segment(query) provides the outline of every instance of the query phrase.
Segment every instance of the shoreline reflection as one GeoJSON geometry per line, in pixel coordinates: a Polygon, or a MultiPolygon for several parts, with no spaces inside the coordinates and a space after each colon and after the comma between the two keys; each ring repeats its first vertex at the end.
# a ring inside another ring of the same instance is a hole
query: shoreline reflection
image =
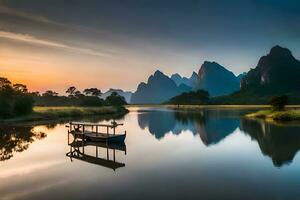
{"type": "Polygon", "coordinates": [[[271,124],[266,122],[262,120],[241,119],[241,130],[243,131],[253,139],[257,142],[263,155],[265,155],[271,158],[274,166],[278,167],[282,167],[283,165],[287,165],[291,164],[295,156],[300,149],[300,125],[281,125],[271,124]]]}

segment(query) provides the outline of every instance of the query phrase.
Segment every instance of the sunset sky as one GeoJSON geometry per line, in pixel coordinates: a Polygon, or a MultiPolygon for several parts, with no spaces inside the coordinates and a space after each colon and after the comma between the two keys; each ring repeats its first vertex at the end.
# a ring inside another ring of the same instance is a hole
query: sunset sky
{"type": "Polygon", "coordinates": [[[19,82],[27,84],[31,91],[51,89],[62,93],[69,86],[73,85],[81,89],[88,87],[97,87],[104,91],[110,88],[120,88],[134,91],[139,82],[146,80],[149,75],[158,69],[169,75],[173,73],[179,73],[187,77],[194,71],[198,71],[204,60],[215,61],[238,74],[256,66],[259,57],[267,53],[271,47],[277,44],[289,48],[296,58],[300,58],[300,4],[296,1],[267,0],[237,1],[212,1],[138,0],[97,0],[0,0],[0,76],[8,78],[14,82],[19,82]]]}

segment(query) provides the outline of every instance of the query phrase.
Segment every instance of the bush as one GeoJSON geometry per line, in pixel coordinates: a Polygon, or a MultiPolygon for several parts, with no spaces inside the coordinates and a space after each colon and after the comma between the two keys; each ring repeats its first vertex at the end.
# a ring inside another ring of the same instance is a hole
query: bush
{"type": "Polygon", "coordinates": [[[115,106],[119,106],[126,105],[127,103],[124,97],[119,95],[115,92],[112,92],[111,95],[106,98],[105,103],[106,105],[115,106]]]}
{"type": "Polygon", "coordinates": [[[207,91],[203,90],[196,90],[198,91],[194,91],[183,93],[170,99],[167,103],[166,101],[167,104],[188,105],[192,105],[207,104],[209,100],[209,94],[207,91]]]}
{"type": "Polygon", "coordinates": [[[24,94],[18,94],[20,95],[16,95],[14,103],[14,108],[13,108],[15,115],[24,115],[32,113],[33,107],[34,102],[32,97],[28,95],[24,94]]]}
{"type": "Polygon", "coordinates": [[[99,98],[100,97],[94,96],[85,96],[80,98],[81,102],[81,106],[99,106],[97,107],[103,106],[104,102],[104,100],[99,98]]]}
{"type": "Polygon", "coordinates": [[[286,105],[288,104],[288,97],[286,95],[282,95],[282,96],[273,97],[270,101],[269,104],[272,106],[273,110],[280,111],[280,110],[284,110],[286,105]]]}

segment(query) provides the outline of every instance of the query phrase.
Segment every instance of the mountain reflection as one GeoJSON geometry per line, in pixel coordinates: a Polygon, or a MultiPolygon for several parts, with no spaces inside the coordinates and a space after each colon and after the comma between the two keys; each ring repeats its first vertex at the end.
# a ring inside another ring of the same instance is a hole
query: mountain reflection
{"type": "Polygon", "coordinates": [[[284,164],[288,164],[292,162],[297,152],[300,148],[300,137],[299,130],[300,132],[300,127],[295,125],[289,125],[281,126],[267,123],[264,121],[259,121],[243,119],[241,121],[241,129],[251,136],[251,138],[256,140],[258,143],[262,153],[268,156],[272,159],[274,165],[281,168],[284,164]]]}
{"type": "Polygon", "coordinates": [[[19,127],[5,126],[1,126],[0,129],[0,161],[3,161],[8,160],[13,157],[14,153],[19,152],[23,152],[23,151],[28,149],[29,145],[36,139],[40,140],[46,137],[46,133],[42,132],[35,132],[33,128],[34,127],[19,127]]]}
{"type": "Polygon", "coordinates": [[[234,118],[226,117],[227,112],[211,111],[199,111],[195,112],[175,111],[155,110],[143,112],[138,115],[138,122],[139,126],[143,129],[148,128],[149,132],[154,135],[156,139],[161,140],[167,133],[171,133],[175,135],[178,135],[184,131],[189,130],[195,135],[199,134],[200,137],[204,144],[208,146],[219,142],[227,136],[231,134],[239,125],[239,119],[234,118]]]}

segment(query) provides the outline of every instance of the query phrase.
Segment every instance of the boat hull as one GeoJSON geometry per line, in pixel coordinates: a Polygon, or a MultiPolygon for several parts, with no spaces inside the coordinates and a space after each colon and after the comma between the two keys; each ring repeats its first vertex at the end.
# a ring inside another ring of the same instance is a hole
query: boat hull
{"type": "Polygon", "coordinates": [[[121,135],[117,135],[101,136],[95,136],[87,135],[85,136],[87,140],[95,142],[102,142],[117,143],[121,143],[125,141],[126,135],[127,134],[123,134],[121,135]]]}

